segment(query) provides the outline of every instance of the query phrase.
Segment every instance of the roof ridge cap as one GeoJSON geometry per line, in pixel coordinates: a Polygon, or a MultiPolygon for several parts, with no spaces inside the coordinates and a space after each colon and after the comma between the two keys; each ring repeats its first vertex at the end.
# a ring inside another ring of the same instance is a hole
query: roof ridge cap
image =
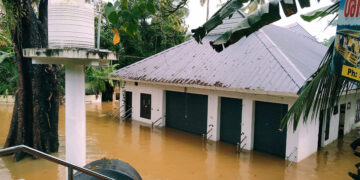
{"type": "Polygon", "coordinates": [[[291,24],[287,26],[285,27],[287,28],[278,26],[277,27],[286,29],[297,34],[301,35],[303,37],[315,42],[319,44],[321,44],[316,38],[316,37],[310,34],[304,27],[299,24],[299,23],[296,22],[291,24]],[[310,36],[311,36],[311,37],[309,37],[305,35],[304,34],[290,29],[291,28],[296,27],[294,26],[299,26],[301,28],[310,36]],[[313,37],[314,38],[310,38],[312,37],[313,37]]]}
{"type": "Polygon", "coordinates": [[[288,64],[292,68],[296,71],[296,73],[301,79],[305,81],[306,79],[305,77],[297,68],[292,62],[270,38],[261,28],[259,31],[255,33],[256,36],[263,45],[267,50],[274,58],[276,61],[286,73],[296,85],[297,86],[300,88],[301,87],[300,83],[299,83],[295,80],[293,76],[284,66],[279,60],[277,56],[273,54],[273,53],[266,44],[263,40],[263,39],[258,36],[260,33],[264,35],[265,37],[269,42],[276,50],[285,60],[288,64]]]}
{"type": "Polygon", "coordinates": [[[281,56],[285,58],[286,62],[290,64],[291,67],[295,69],[295,70],[300,76],[304,80],[306,80],[307,79],[296,66],[283,51],[276,45],[266,33],[267,32],[264,32],[261,28],[260,31],[261,32],[265,35],[265,37],[276,49],[281,55],[281,56]]]}

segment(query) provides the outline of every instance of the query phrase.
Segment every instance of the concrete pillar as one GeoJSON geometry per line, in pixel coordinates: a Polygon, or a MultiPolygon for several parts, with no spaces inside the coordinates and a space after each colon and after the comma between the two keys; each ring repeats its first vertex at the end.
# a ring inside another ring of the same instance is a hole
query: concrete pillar
{"type": "Polygon", "coordinates": [[[211,132],[207,135],[210,140],[214,141],[218,141],[220,138],[220,109],[219,96],[215,95],[208,95],[208,107],[207,126],[207,131],[209,131],[211,132]],[[209,130],[212,129],[211,131],[209,130]]]}
{"type": "Polygon", "coordinates": [[[252,150],[253,148],[254,136],[255,110],[254,101],[250,99],[243,99],[242,114],[242,118],[241,129],[243,133],[243,135],[241,135],[241,139],[245,138],[246,135],[246,139],[243,141],[242,146],[245,144],[244,149],[248,150],[252,150]]]}
{"type": "Polygon", "coordinates": [[[164,90],[162,90],[162,97],[161,110],[162,112],[161,113],[163,118],[162,119],[161,127],[165,127],[166,125],[166,91],[164,90]]]}
{"type": "Polygon", "coordinates": [[[73,163],[79,166],[84,166],[86,162],[86,131],[85,92],[85,80],[84,65],[76,65],[70,64],[65,66],[65,131],[66,161],[73,163]]]}
{"type": "Polygon", "coordinates": [[[120,110],[119,108],[119,118],[124,115],[125,109],[125,96],[126,94],[125,87],[122,87],[126,84],[125,83],[124,81],[121,81],[119,89],[120,93],[119,106],[120,110]]]}

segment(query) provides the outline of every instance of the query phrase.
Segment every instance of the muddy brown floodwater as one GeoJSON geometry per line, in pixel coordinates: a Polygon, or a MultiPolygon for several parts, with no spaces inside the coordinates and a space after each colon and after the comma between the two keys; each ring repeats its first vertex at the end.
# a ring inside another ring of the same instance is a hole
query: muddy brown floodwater
{"type": "MultiPolygon", "coordinates": [[[[203,143],[202,137],[166,128],[160,129],[152,129],[147,125],[134,122],[119,122],[108,117],[107,113],[111,112],[113,107],[112,103],[104,103],[100,104],[87,104],[87,163],[104,157],[120,159],[129,163],[136,168],[144,179],[185,179],[252,179],[277,180],[284,179],[288,180],[299,179],[332,179],[336,180],[349,179],[347,172],[355,170],[354,164],[360,160],[353,155],[349,145],[356,136],[356,132],[346,135],[342,141],[336,141],[325,148],[299,163],[286,167],[285,160],[257,152],[244,152],[239,154],[235,153],[235,146],[220,142],[203,143]]],[[[29,158],[15,163],[11,157],[0,157],[0,180],[15,179],[40,180],[45,179],[65,179],[65,168],[42,159],[36,160],[29,158]]],[[[4,144],[7,135],[11,117],[12,105],[0,104],[0,147],[4,144]]],[[[59,126],[60,142],[60,148],[58,153],[52,154],[65,160],[64,133],[64,107],[61,105],[59,126]]]]}

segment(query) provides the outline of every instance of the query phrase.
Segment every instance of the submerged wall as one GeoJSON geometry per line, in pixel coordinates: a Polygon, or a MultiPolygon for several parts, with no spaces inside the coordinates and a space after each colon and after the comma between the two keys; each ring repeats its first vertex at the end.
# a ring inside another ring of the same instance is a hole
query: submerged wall
{"type": "MultiPolygon", "coordinates": [[[[260,101],[276,103],[287,104],[289,109],[295,101],[296,97],[285,97],[262,94],[263,95],[216,90],[193,88],[186,88],[178,86],[158,85],[154,84],[142,83],[126,82],[121,89],[120,101],[120,105],[124,109],[124,92],[128,91],[132,92],[132,104],[133,108],[132,119],[145,123],[150,124],[163,116],[161,126],[165,126],[166,120],[165,113],[166,115],[166,91],[170,91],[185,92],[197,94],[208,95],[208,101],[207,130],[212,129],[208,136],[210,140],[217,141],[220,139],[220,115],[221,105],[220,101],[221,97],[225,97],[242,99],[242,113],[241,130],[243,134],[241,138],[246,137],[243,144],[245,150],[252,150],[254,142],[255,107],[255,102],[260,101]],[[140,94],[142,93],[151,94],[151,119],[147,119],[140,117],[140,94]]],[[[290,123],[287,129],[286,148],[286,156],[291,161],[299,162],[317,151],[319,127],[319,121],[317,116],[312,120],[310,116],[306,124],[302,123],[302,117],[296,131],[293,131],[293,125],[290,123]]],[[[345,123],[345,133],[347,133],[354,127],[356,104],[357,97],[353,94],[341,98],[340,103],[351,102],[351,108],[346,110],[345,123]]],[[[338,131],[339,114],[332,116],[330,123],[329,139],[322,144],[326,145],[334,141],[337,137],[338,131]]]]}

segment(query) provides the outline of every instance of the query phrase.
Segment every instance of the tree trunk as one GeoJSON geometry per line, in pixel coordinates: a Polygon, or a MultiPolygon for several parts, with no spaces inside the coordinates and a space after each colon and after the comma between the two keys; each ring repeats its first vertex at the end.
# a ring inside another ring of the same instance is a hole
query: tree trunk
{"type": "Polygon", "coordinates": [[[106,89],[105,92],[102,92],[102,101],[104,102],[108,102],[113,100],[113,96],[114,88],[109,84],[111,83],[105,82],[106,89]]]}
{"type": "MultiPolygon", "coordinates": [[[[23,48],[42,48],[47,47],[47,0],[40,0],[38,8],[38,16],[34,11],[31,0],[2,0],[8,17],[14,17],[15,21],[11,30],[11,34],[17,59],[16,63],[18,74],[18,84],[15,103],[10,127],[8,136],[6,140],[5,147],[9,147],[22,144],[26,145],[47,153],[57,152],[59,147],[58,138],[58,124],[59,92],[60,82],[58,79],[60,76],[61,67],[57,65],[32,65],[31,59],[23,57],[22,52],[23,48]]],[[[16,153],[14,158],[18,161],[24,157],[24,153],[16,153]]]]}

